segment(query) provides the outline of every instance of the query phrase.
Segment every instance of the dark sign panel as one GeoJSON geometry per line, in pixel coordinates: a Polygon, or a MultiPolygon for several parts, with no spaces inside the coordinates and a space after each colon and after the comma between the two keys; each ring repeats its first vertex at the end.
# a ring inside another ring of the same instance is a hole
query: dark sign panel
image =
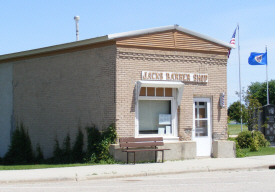
{"type": "Polygon", "coordinates": [[[263,117],[262,115],[263,122],[261,123],[265,124],[266,122],[267,126],[264,129],[264,131],[262,131],[267,139],[271,141],[274,141],[275,135],[275,121],[274,123],[275,117],[275,105],[265,105],[267,106],[263,106],[263,117]]]}

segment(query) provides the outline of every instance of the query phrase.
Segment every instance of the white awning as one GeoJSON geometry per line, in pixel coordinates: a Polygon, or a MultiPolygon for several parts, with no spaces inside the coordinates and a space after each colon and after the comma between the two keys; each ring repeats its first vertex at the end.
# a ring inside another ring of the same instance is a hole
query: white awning
{"type": "Polygon", "coordinates": [[[139,97],[141,87],[158,87],[171,88],[175,88],[177,89],[177,93],[175,97],[177,98],[175,98],[177,101],[177,105],[180,106],[183,92],[184,88],[184,83],[175,81],[149,81],[139,80],[141,81],[137,81],[136,86],[136,103],[138,100],[138,95],[139,97]]]}

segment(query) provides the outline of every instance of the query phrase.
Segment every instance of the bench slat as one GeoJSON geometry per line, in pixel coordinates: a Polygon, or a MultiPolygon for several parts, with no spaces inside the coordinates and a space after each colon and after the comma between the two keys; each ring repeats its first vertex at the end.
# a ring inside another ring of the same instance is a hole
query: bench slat
{"type": "Polygon", "coordinates": [[[133,142],[148,141],[163,141],[163,137],[152,137],[140,138],[129,137],[125,138],[121,138],[120,137],[119,142],[133,142]]]}
{"type": "Polygon", "coordinates": [[[120,147],[143,147],[158,146],[162,146],[165,144],[162,142],[138,142],[134,143],[131,142],[127,143],[120,143],[120,147]]]}
{"type": "Polygon", "coordinates": [[[159,151],[170,150],[172,149],[140,149],[138,150],[131,149],[127,150],[123,150],[123,152],[132,152],[145,151],[159,151]]]}

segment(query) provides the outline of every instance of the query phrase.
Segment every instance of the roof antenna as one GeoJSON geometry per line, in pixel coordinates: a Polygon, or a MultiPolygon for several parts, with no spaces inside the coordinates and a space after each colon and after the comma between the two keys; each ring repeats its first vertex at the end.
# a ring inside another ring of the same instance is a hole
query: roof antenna
{"type": "Polygon", "coordinates": [[[78,22],[80,19],[80,17],[79,16],[75,16],[74,18],[76,25],[76,41],[79,41],[79,31],[78,22]]]}

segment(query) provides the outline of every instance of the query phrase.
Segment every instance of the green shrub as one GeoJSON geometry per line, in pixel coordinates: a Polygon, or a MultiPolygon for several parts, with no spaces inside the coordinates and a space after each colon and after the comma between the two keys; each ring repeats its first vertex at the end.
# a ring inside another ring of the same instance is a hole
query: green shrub
{"type": "Polygon", "coordinates": [[[97,157],[97,162],[102,161],[106,161],[110,158],[109,151],[109,147],[111,143],[110,143],[108,139],[103,139],[98,145],[97,147],[98,149],[99,154],[98,152],[97,157]]]}
{"type": "Polygon", "coordinates": [[[98,160],[102,162],[102,161],[106,162],[105,161],[110,163],[112,160],[112,159],[109,154],[109,150],[110,144],[114,144],[117,137],[116,130],[114,124],[111,124],[106,130],[102,132],[101,138],[102,138],[100,143],[99,144],[98,149],[99,147],[100,153],[98,157],[98,160]]]}
{"type": "Polygon", "coordinates": [[[112,125],[108,126],[108,128],[102,132],[102,138],[105,140],[109,140],[107,141],[111,143],[109,144],[114,144],[116,140],[117,137],[116,128],[114,124],[110,124],[112,125]]]}
{"type": "Polygon", "coordinates": [[[13,134],[12,141],[8,151],[4,157],[5,158],[0,158],[0,164],[16,165],[23,164],[44,163],[57,164],[80,163],[84,162],[86,156],[86,162],[96,163],[100,163],[104,164],[109,163],[115,163],[114,159],[109,155],[109,148],[110,144],[115,143],[116,137],[116,130],[114,125],[110,125],[105,131],[100,132],[94,127],[86,128],[87,132],[88,142],[87,150],[87,154],[83,151],[84,141],[84,136],[79,127],[74,144],[71,149],[71,140],[68,132],[63,142],[62,148],[60,148],[59,142],[56,136],[54,142],[53,157],[46,160],[44,158],[42,150],[39,144],[37,144],[35,153],[32,149],[31,142],[28,133],[25,129],[22,122],[19,127],[17,127],[13,134]]]}
{"type": "Polygon", "coordinates": [[[237,142],[236,143],[236,157],[241,158],[241,157],[245,157],[246,155],[247,154],[243,153],[239,146],[237,142]]]}
{"type": "Polygon", "coordinates": [[[30,140],[28,132],[25,129],[23,123],[21,123],[20,126],[17,126],[15,131],[13,132],[11,144],[9,147],[8,152],[5,154],[4,159],[4,164],[9,165],[14,165],[29,164],[33,163],[34,159],[34,155],[31,144],[31,140],[30,140]]]}
{"type": "Polygon", "coordinates": [[[99,147],[97,147],[101,139],[101,135],[97,128],[94,126],[90,127],[86,127],[87,137],[87,155],[88,159],[94,154],[95,154],[94,156],[99,153],[98,148],[99,147]]]}
{"type": "Polygon", "coordinates": [[[244,131],[240,133],[239,132],[238,138],[237,136],[236,140],[240,148],[249,148],[249,147],[251,144],[253,140],[252,133],[249,131],[244,131]]]}
{"type": "Polygon", "coordinates": [[[37,144],[36,148],[35,159],[35,163],[40,164],[44,163],[44,158],[42,150],[39,144],[37,144]]]}
{"type": "Polygon", "coordinates": [[[266,140],[264,134],[261,133],[263,132],[258,131],[254,131],[253,134],[253,136],[258,142],[259,147],[268,147],[270,144],[270,142],[266,140]]]}
{"type": "Polygon", "coordinates": [[[55,137],[55,142],[54,146],[53,157],[48,160],[48,163],[59,164],[81,163],[85,162],[84,161],[85,153],[83,150],[84,142],[84,136],[80,128],[81,127],[79,127],[73,147],[71,148],[71,141],[69,133],[68,132],[63,142],[62,148],[60,148],[58,140],[55,137]]]}
{"type": "Polygon", "coordinates": [[[60,164],[67,164],[72,163],[72,152],[70,142],[70,136],[68,132],[63,142],[62,148],[60,148],[59,142],[56,136],[54,143],[54,146],[53,157],[49,159],[49,162],[47,163],[60,164]]]}
{"type": "Polygon", "coordinates": [[[76,137],[76,139],[73,146],[72,153],[72,162],[77,163],[82,163],[84,160],[85,154],[83,150],[84,142],[84,136],[79,126],[78,131],[76,137]]]}
{"type": "Polygon", "coordinates": [[[62,154],[63,158],[62,156],[62,161],[61,163],[67,164],[72,163],[71,158],[72,160],[71,144],[70,134],[68,132],[67,135],[64,140],[63,143],[62,154]]]}
{"type": "Polygon", "coordinates": [[[48,162],[56,164],[69,163],[80,163],[85,161],[89,163],[115,163],[114,159],[109,155],[109,150],[110,144],[114,143],[117,136],[116,134],[116,130],[114,125],[110,125],[107,129],[101,132],[94,126],[86,128],[87,134],[87,150],[86,154],[83,150],[84,142],[83,140],[84,136],[79,127],[74,144],[72,150],[70,143],[70,137],[69,132],[63,142],[62,148],[59,147],[59,143],[56,137],[55,140],[53,156],[48,162]]]}
{"type": "Polygon", "coordinates": [[[251,143],[249,148],[251,152],[258,151],[259,149],[259,143],[257,139],[258,138],[253,138],[252,142],[251,143]]]}
{"type": "Polygon", "coordinates": [[[110,156],[109,151],[110,144],[114,144],[117,137],[116,130],[114,123],[105,130],[100,133],[96,128],[95,126],[86,128],[87,132],[88,141],[87,154],[87,161],[91,163],[99,163],[103,164],[108,163],[115,163],[114,159],[110,156]]]}
{"type": "Polygon", "coordinates": [[[270,143],[266,140],[263,134],[259,131],[245,131],[240,133],[236,139],[237,143],[238,144],[240,148],[250,148],[250,151],[258,151],[259,149],[259,147],[265,147],[269,146],[270,143]]]}
{"type": "Polygon", "coordinates": [[[63,157],[62,156],[63,152],[59,145],[59,140],[58,142],[57,136],[54,141],[55,145],[54,143],[53,157],[51,158],[49,163],[59,164],[62,163],[63,160],[62,159],[63,157]]]}

